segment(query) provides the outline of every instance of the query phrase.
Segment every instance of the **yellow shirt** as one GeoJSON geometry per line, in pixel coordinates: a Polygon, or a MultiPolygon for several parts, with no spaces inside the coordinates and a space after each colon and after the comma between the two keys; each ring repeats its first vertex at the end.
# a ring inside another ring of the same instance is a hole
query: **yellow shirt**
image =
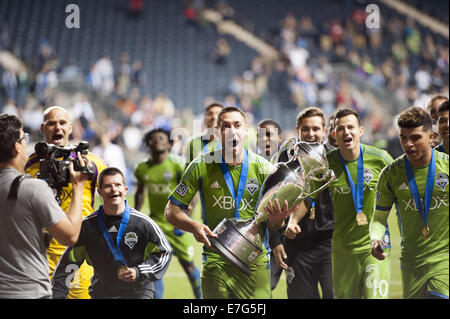
{"type": "MultiPolygon", "coordinates": [[[[94,211],[94,206],[95,192],[97,184],[97,179],[100,172],[107,167],[103,160],[94,154],[89,152],[86,157],[91,161],[94,168],[94,178],[86,183],[84,188],[82,206],[82,216],[85,217],[94,211]]],[[[40,170],[40,165],[39,158],[35,152],[28,159],[28,161],[25,167],[25,172],[30,175],[37,178],[37,174],[40,170]]],[[[72,183],[69,183],[69,185],[63,188],[61,196],[62,202],[60,206],[66,215],[70,205],[72,194],[72,183]]],[[[59,243],[56,239],[52,238],[47,251],[48,254],[53,254],[61,256],[66,248],[67,247],[59,243]]]]}

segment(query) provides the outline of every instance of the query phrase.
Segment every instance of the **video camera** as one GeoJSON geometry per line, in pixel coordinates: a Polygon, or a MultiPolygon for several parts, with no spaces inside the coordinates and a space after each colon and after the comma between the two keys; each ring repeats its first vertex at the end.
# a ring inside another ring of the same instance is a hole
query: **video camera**
{"type": "Polygon", "coordinates": [[[60,205],[62,201],[61,198],[62,188],[66,186],[70,183],[70,177],[69,166],[70,162],[73,162],[74,170],[87,174],[91,181],[94,177],[94,172],[93,167],[85,166],[81,166],[76,154],[79,152],[83,155],[88,154],[89,142],[83,141],[73,148],[66,148],[44,142],[40,142],[35,145],[35,151],[40,158],[40,170],[37,175],[39,179],[45,180],[50,187],[56,190],[56,199],[60,205]]]}

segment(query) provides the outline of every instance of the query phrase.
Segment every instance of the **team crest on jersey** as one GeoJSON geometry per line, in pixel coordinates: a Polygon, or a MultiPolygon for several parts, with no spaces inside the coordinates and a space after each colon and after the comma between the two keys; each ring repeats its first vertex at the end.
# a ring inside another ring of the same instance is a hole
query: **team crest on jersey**
{"type": "Polygon", "coordinates": [[[382,198],[382,196],[381,192],[377,191],[376,194],[376,202],[381,202],[382,198]]]}
{"type": "Polygon", "coordinates": [[[164,179],[168,182],[172,179],[173,175],[171,171],[165,171],[163,175],[164,179]]]}
{"type": "Polygon", "coordinates": [[[250,195],[254,195],[254,193],[258,190],[259,186],[259,184],[257,180],[253,178],[251,178],[247,180],[247,182],[246,186],[247,190],[252,194],[250,195]]]}
{"type": "Polygon", "coordinates": [[[188,187],[181,182],[180,182],[177,187],[176,189],[176,193],[180,194],[179,195],[184,197],[188,189],[188,187]]]}
{"type": "Polygon", "coordinates": [[[444,173],[439,173],[436,178],[436,180],[435,184],[443,190],[445,189],[445,188],[448,184],[448,178],[446,174],[444,173]]]}
{"type": "Polygon", "coordinates": [[[136,233],[134,232],[129,232],[125,234],[125,236],[124,241],[126,245],[130,247],[130,249],[134,249],[133,248],[138,241],[138,237],[136,233]]]}
{"type": "Polygon", "coordinates": [[[369,184],[369,183],[373,177],[373,173],[370,168],[364,168],[364,174],[363,172],[364,180],[367,183],[365,184],[369,184]]]}

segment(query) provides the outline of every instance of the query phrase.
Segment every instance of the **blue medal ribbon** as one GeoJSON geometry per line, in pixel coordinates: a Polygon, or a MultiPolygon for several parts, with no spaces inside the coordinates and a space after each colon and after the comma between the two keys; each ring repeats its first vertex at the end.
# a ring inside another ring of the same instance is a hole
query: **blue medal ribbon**
{"type": "Polygon", "coordinates": [[[113,255],[114,259],[122,265],[126,265],[126,262],[119,245],[121,240],[123,236],[129,220],[130,216],[130,208],[125,200],[125,209],[122,216],[122,220],[117,234],[116,243],[114,243],[111,236],[106,227],[105,222],[105,214],[103,209],[103,205],[100,206],[98,210],[98,216],[97,221],[104,238],[107,243],[110,250],[113,255]]]}
{"type": "Polygon", "coordinates": [[[421,218],[423,221],[425,226],[428,226],[428,217],[432,196],[434,186],[435,172],[435,157],[434,150],[432,150],[432,155],[428,170],[425,192],[424,201],[420,196],[419,191],[416,182],[411,164],[406,156],[404,156],[405,167],[409,185],[411,193],[421,218]]]}
{"type": "Polygon", "coordinates": [[[241,169],[237,192],[235,195],[235,190],[234,185],[229,168],[222,155],[222,160],[220,164],[221,169],[226,183],[231,194],[235,202],[235,211],[234,215],[236,219],[240,219],[239,208],[240,202],[243,196],[245,189],[246,182],[247,178],[249,165],[248,160],[248,151],[244,148],[244,157],[241,169]]]}
{"type": "Polygon", "coordinates": [[[356,213],[363,213],[363,202],[364,180],[364,172],[363,151],[360,145],[360,153],[358,158],[357,169],[357,179],[356,188],[351,176],[351,175],[345,162],[341,154],[340,150],[338,150],[338,155],[345,172],[351,191],[352,197],[356,211],[356,213]]]}

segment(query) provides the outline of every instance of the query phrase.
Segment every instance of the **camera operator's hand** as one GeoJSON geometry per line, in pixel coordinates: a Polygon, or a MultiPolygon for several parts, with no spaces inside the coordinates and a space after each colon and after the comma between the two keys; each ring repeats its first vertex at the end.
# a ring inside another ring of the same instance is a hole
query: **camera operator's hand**
{"type": "MultiPolygon", "coordinates": [[[[70,176],[71,184],[72,182],[74,188],[78,186],[83,189],[85,184],[88,179],[88,175],[79,171],[75,171],[73,162],[70,162],[69,167],[70,176]]],[[[81,153],[77,152],[78,161],[79,161],[81,167],[83,167],[91,165],[90,161],[85,155],[81,155],[81,153]]]]}

